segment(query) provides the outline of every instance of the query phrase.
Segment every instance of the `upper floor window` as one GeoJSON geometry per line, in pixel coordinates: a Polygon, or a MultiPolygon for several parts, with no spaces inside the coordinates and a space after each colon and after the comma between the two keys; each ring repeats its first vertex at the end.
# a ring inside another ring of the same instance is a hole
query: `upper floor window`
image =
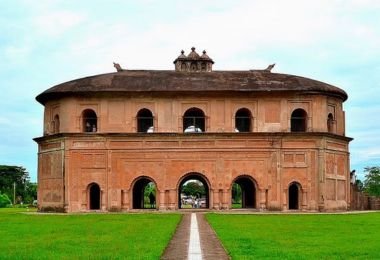
{"type": "Polygon", "coordinates": [[[301,109],[297,109],[293,111],[291,115],[291,132],[305,132],[307,128],[307,114],[305,110],[301,109]]]}
{"type": "Polygon", "coordinates": [[[328,115],[327,122],[327,128],[329,133],[333,133],[334,131],[334,118],[332,114],[333,113],[329,113],[328,115]]]}
{"type": "Polygon", "coordinates": [[[54,117],[53,124],[53,132],[55,133],[59,133],[60,131],[60,124],[59,115],[55,115],[54,117]]]}
{"type": "Polygon", "coordinates": [[[197,108],[190,108],[184,113],[183,120],[183,128],[184,132],[204,132],[205,130],[205,115],[203,111],[201,109],[197,108]]]}
{"type": "Polygon", "coordinates": [[[91,109],[87,109],[82,112],[82,122],[83,132],[97,132],[97,116],[95,112],[91,109]]]}
{"type": "Polygon", "coordinates": [[[235,131],[238,132],[250,132],[251,130],[251,117],[252,119],[251,113],[248,109],[244,108],[242,108],[238,110],[235,115],[235,131]]]}
{"type": "Polygon", "coordinates": [[[152,132],[154,131],[154,127],[153,122],[154,120],[152,112],[148,109],[142,108],[137,114],[137,132],[152,132]]]}

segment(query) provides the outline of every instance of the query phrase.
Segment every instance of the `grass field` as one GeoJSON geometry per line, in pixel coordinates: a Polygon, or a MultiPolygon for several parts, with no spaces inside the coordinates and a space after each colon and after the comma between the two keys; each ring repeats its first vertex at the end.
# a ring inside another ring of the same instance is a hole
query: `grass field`
{"type": "Polygon", "coordinates": [[[76,259],[81,258],[100,259],[158,259],[162,253],[173,234],[177,225],[181,218],[179,214],[80,214],[73,215],[63,214],[58,215],[48,214],[24,214],[25,209],[0,209],[0,259],[76,259]]]}
{"type": "Polygon", "coordinates": [[[303,215],[299,214],[281,215],[259,215],[207,214],[206,218],[212,226],[225,247],[233,259],[263,259],[261,258],[274,259],[380,259],[380,213],[369,213],[367,214],[347,214],[325,215],[303,215]]]}

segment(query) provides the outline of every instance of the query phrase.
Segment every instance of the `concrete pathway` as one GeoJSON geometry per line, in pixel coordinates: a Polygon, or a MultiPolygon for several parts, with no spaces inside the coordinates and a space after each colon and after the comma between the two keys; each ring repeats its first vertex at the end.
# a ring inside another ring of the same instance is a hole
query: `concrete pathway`
{"type": "Polygon", "coordinates": [[[198,226],[197,217],[195,213],[191,213],[190,235],[188,251],[188,259],[191,260],[203,260],[202,255],[200,242],[198,226]]]}
{"type": "Polygon", "coordinates": [[[195,213],[184,213],[182,220],[178,226],[176,232],[173,237],[161,258],[167,260],[181,259],[198,260],[209,260],[213,259],[224,260],[230,259],[214,232],[206,220],[203,212],[199,212],[195,213]]]}

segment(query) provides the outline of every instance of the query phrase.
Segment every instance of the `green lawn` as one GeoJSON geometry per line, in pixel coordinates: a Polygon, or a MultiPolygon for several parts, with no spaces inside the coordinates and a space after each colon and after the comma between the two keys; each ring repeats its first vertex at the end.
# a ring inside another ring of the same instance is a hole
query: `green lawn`
{"type": "Polygon", "coordinates": [[[300,214],[282,215],[257,215],[207,214],[206,218],[212,226],[225,247],[233,259],[258,259],[267,258],[271,259],[275,258],[280,259],[380,259],[380,213],[368,213],[366,214],[346,214],[324,215],[304,215],[300,214]]]}
{"type": "Polygon", "coordinates": [[[161,214],[157,213],[143,214],[78,214],[74,215],[64,214],[57,215],[49,214],[24,214],[25,209],[0,209],[0,260],[5,258],[12,259],[76,259],[80,258],[101,259],[107,258],[118,259],[158,259],[171,238],[181,218],[181,214],[161,214]]]}

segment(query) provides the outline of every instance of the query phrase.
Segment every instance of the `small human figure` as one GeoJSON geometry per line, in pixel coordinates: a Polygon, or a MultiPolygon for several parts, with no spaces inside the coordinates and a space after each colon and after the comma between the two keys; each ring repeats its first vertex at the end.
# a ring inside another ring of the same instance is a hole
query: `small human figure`
{"type": "Polygon", "coordinates": [[[86,132],[91,132],[92,131],[91,126],[92,125],[88,122],[86,122],[86,132]]]}
{"type": "Polygon", "coordinates": [[[149,199],[151,208],[155,208],[155,196],[152,191],[149,195],[149,199]]]}

